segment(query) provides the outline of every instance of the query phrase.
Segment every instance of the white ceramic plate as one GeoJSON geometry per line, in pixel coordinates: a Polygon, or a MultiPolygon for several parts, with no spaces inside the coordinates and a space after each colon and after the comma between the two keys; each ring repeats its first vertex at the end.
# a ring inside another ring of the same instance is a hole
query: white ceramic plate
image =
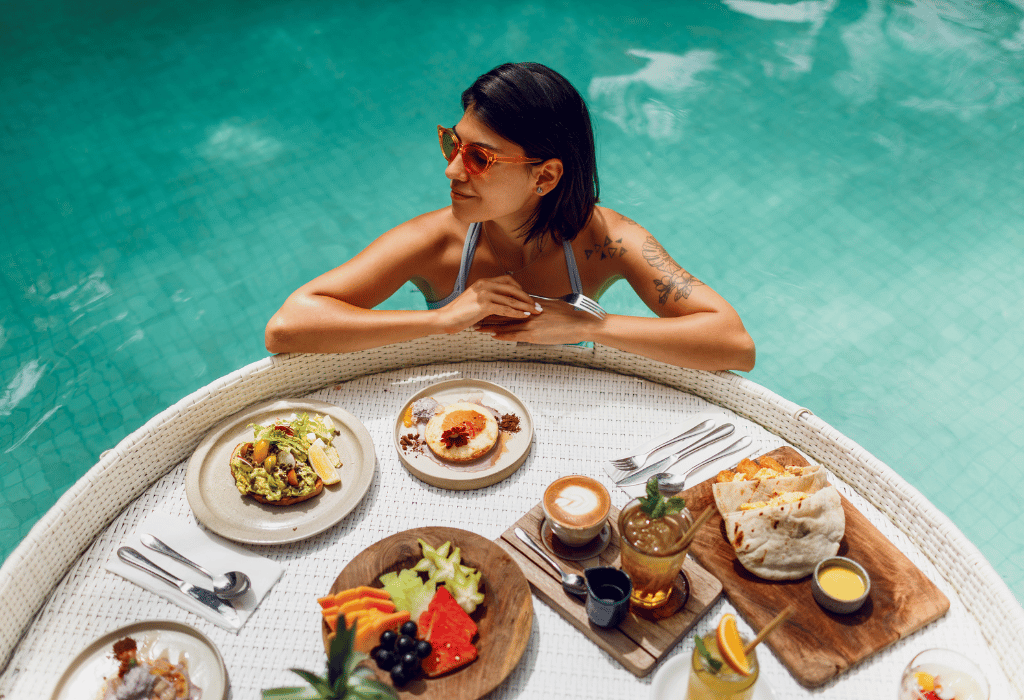
{"type": "Polygon", "coordinates": [[[50,700],[96,700],[108,680],[116,675],[119,665],[114,657],[112,648],[114,643],[126,637],[132,637],[146,657],[156,657],[166,650],[170,661],[177,662],[184,656],[187,660],[189,675],[194,685],[202,689],[202,700],[227,700],[229,687],[226,668],[220,653],[208,638],[196,629],[180,623],[171,621],[152,620],[135,623],[110,632],[95,640],[78,654],[61,676],[50,700]]]}
{"type": "Polygon", "coordinates": [[[249,544],[276,544],[294,542],[316,535],[339,522],[360,502],[372,483],[376,466],[374,446],[368,431],[351,413],[332,404],[315,400],[297,399],[265,402],[233,415],[211,430],[198,446],[189,461],[186,473],[186,494],[191,508],[199,521],[214,532],[228,539],[249,544]],[[229,464],[230,455],[237,444],[253,440],[252,423],[266,425],[275,420],[290,417],[304,412],[330,415],[339,433],[332,441],[343,461],[339,471],[341,483],[325,487],[320,495],[301,503],[289,506],[273,506],[260,503],[239,493],[231,476],[229,464]]]}
{"type": "MultiPolygon", "coordinates": [[[[688,677],[692,652],[678,654],[663,663],[653,679],[649,696],[650,700],[680,700],[685,692],[688,682],[688,677]]],[[[765,679],[761,676],[757,681],[754,689],[753,700],[775,700],[775,695],[765,679]]]]}
{"type": "Polygon", "coordinates": [[[410,472],[428,484],[455,490],[468,490],[481,488],[499,482],[517,470],[524,462],[532,446],[534,426],[530,412],[525,403],[507,389],[496,384],[476,379],[460,379],[442,382],[425,388],[416,393],[403,405],[396,418],[394,429],[394,444],[401,461],[410,472]],[[506,436],[504,451],[499,445],[497,454],[493,451],[479,460],[465,465],[455,465],[441,461],[424,445],[422,454],[401,447],[401,436],[413,433],[421,436],[425,425],[421,423],[406,428],[402,418],[411,404],[423,397],[430,397],[445,405],[461,401],[477,402],[502,414],[511,413],[520,418],[520,431],[506,436]]]}

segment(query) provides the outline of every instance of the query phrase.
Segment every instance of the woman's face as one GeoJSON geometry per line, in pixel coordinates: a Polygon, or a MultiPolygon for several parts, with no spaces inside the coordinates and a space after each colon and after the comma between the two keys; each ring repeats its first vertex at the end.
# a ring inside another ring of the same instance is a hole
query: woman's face
{"type": "MultiPolygon", "coordinates": [[[[518,228],[532,213],[538,204],[536,167],[529,164],[495,163],[485,172],[479,175],[471,175],[465,170],[461,153],[446,166],[445,175],[451,182],[451,196],[453,213],[461,223],[494,221],[510,232],[518,228]]],[[[502,138],[485,126],[469,108],[454,129],[461,142],[481,146],[500,156],[525,156],[523,149],[518,145],[502,138]]]]}

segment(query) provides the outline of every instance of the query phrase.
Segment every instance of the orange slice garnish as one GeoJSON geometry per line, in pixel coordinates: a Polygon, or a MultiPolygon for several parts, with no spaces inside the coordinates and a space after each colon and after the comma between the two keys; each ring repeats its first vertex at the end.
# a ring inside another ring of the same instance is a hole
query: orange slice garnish
{"type": "Polygon", "coordinates": [[[728,612],[721,619],[716,631],[716,641],[722,657],[734,671],[741,675],[746,676],[751,674],[751,667],[744,650],[742,641],[739,634],[735,616],[728,612]]]}

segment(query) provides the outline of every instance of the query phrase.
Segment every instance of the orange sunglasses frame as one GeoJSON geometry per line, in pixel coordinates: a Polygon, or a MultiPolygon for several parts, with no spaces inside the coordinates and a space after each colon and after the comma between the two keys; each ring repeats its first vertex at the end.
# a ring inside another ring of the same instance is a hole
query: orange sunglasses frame
{"type": "Polygon", "coordinates": [[[523,156],[499,156],[484,147],[473,144],[463,144],[453,129],[448,128],[438,125],[438,132],[439,144],[446,160],[450,163],[459,155],[463,154],[463,165],[471,175],[481,175],[489,170],[494,163],[530,163],[535,164],[544,162],[543,159],[531,158],[523,156]],[[467,164],[471,161],[465,160],[465,153],[470,150],[480,152],[486,156],[486,165],[476,172],[467,164]],[[445,153],[444,140],[446,135],[449,136],[454,146],[450,157],[445,153]]]}

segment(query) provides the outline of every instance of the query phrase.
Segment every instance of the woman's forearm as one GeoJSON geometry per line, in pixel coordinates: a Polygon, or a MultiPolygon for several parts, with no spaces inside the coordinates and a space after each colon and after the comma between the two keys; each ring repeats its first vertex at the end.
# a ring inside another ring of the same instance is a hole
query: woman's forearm
{"type": "Polygon", "coordinates": [[[588,338],[595,342],[673,365],[710,371],[727,370],[751,371],[755,362],[755,344],[738,318],[723,318],[719,312],[700,312],[680,317],[657,318],[611,315],[593,325],[588,338]]]}
{"type": "Polygon", "coordinates": [[[316,353],[330,353],[349,352],[387,345],[430,335],[453,332],[444,326],[442,315],[438,311],[422,310],[368,310],[322,295],[293,295],[269,321],[265,333],[266,349],[272,353],[293,352],[316,353]]]}

